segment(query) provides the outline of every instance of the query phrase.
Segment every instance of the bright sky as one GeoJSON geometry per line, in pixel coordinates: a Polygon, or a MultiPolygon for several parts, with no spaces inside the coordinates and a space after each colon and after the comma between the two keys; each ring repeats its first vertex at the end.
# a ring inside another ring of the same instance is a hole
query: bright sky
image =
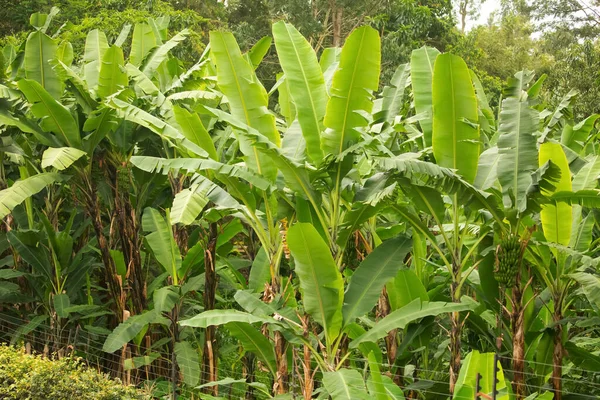
{"type": "Polygon", "coordinates": [[[466,22],[466,30],[468,31],[475,26],[487,24],[488,19],[492,13],[500,8],[500,0],[486,0],[481,6],[480,13],[479,17],[475,20],[471,18],[471,19],[468,18],[466,22]]]}

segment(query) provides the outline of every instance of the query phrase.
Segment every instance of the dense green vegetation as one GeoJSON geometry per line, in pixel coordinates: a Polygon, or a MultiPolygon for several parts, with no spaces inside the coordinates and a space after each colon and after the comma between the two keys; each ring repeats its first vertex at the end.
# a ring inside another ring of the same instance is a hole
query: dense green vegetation
{"type": "MultiPolygon", "coordinates": [[[[88,364],[160,398],[465,398],[486,397],[496,388],[498,398],[567,398],[600,396],[598,223],[600,161],[596,126],[597,54],[592,20],[578,21],[579,30],[553,24],[542,39],[531,39],[533,11],[519,3],[504,3],[500,22],[462,33],[454,27],[451,3],[304,1],[193,2],[96,2],[63,1],[64,13],[40,0],[15,3],[1,11],[3,30],[0,85],[0,341],[66,361],[48,367],[48,390],[80,390],[64,385],[70,358],[80,357],[88,364]],[[32,11],[27,32],[16,21],[32,11]]],[[[11,365],[25,356],[3,346],[11,365]]],[[[29,377],[12,378],[26,392],[29,377]]],[[[43,361],[26,357],[24,366],[43,361]]],[[[84,372],[81,391],[90,382],[84,372]]]]}

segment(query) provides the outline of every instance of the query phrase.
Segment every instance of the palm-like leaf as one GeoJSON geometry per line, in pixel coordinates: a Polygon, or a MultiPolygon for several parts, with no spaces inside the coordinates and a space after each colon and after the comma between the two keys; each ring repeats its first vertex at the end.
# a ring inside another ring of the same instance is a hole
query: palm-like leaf
{"type": "MultiPolygon", "coordinates": [[[[280,143],[280,138],[276,128],[274,116],[268,110],[268,97],[264,88],[257,79],[253,69],[243,57],[236,41],[231,33],[219,32],[211,32],[210,37],[211,50],[217,65],[217,79],[219,87],[228,99],[232,115],[237,119],[260,132],[278,147],[280,143]]],[[[240,148],[249,166],[260,174],[271,180],[275,178],[276,170],[273,164],[269,159],[261,158],[256,150],[244,138],[240,138],[240,148]]]]}
{"type": "Polygon", "coordinates": [[[476,176],[479,153],[479,131],[476,125],[478,118],[477,101],[469,71],[464,61],[459,57],[449,53],[437,56],[434,68],[433,83],[433,135],[432,140],[433,152],[437,163],[441,166],[454,169],[469,182],[473,182],[476,176]]]}
{"type": "Polygon", "coordinates": [[[319,164],[323,157],[320,140],[320,134],[323,128],[323,123],[327,102],[327,95],[322,71],[314,51],[306,39],[290,24],[281,21],[273,25],[273,33],[279,58],[291,96],[295,103],[302,132],[306,141],[307,151],[310,158],[319,164]]]}
{"type": "Polygon", "coordinates": [[[160,46],[155,48],[147,57],[144,61],[141,71],[148,77],[152,78],[160,65],[167,57],[169,52],[179,44],[184,41],[189,34],[189,30],[185,29],[171,38],[170,40],[160,46]]]}
{"type": "Polygon", "coordinates": [[[537,154],[536,139],[534,135],[537,130],[538,120],[537,111],[533,110],[530,106],[525,93],[525,88],[532,78],[532,73],[520,72],[510,79],[507,91],[508,96],[503,101],[500,115],[499,128],[498,151],[499,157],[497,169],[498,179],[502,189],[504,206],[508,208],[513,207],[522,213],[527,206],[527,199],[525,195],[532,182],[532,174],[537,168],[537,154]]]}
{"type": "Polygon", "coordinates": [[[26,42],[24,58],[24,68],[26,78],[33,80],[40,84],[49,94],[53,99],[60,99],[62,92],[62,84],[52,66],[52,62],[56,59],[57,46],[56,41],[39,30],[30,34],[26,42]]]}
{"type": "Polygon", "coordinates": [[[409,323],[421,318],[428,316],[434,316],[448,312],[454,312],[472,310],[478,304],[472,300],[464,303],[422,302],[419,298],[409,304],[391,313],[379,321],[366,333],[355,339],[350,343],[350,348],[357,348],[359,344],[368,341],[375,341],[383,337],[390,331],[394,329],[404,329],[409,323]]]}
{"type": "Polygon", "coordinates": [[[8,188],[0,191],[0,220],[9,214],[10,214],[15,207],[33,195],[36,194],[42,190],[47,186],[61,179],[61,175],[54,173],[42,173],[16,182],[8,188]]]}
{"type": "Polygon", "coordinates": [[[69,147],[64,147],[62,148],[49,148],[45,150],[42,156],[42,168],[46,168],[51,166],[59,170],[63,170],[69,167],[76,161],[85,155],[87,153],[81,150],[69,147]]]}
{"type": "Polygon", "coordinates": [[[109,48],[108,42],[105,33],[96,29],[89,31],[86,39],[84,57],[84,74],[85,80],[89,89],[94,90],[98,84],[101,64],[104,55],[109,48]]]}
{"type": "MultiPolygon", "coordinates": [[[[556,204],[546,204],[542,206],[541,219],[544,235],[548,241],[567,246],[570,242],[572,218],[572,209],[571,205],[564,202],[556,204]]],[[[571,174],[566,156],[560,144],[547,142],[540,146],[539,160],[540,166],[550,161],[560,169],[561,175],[560,179],[556,185],[555,191],[569,191],[572,189],[571,178],[571,174]]],[[[542,192],[547,196],[551,194],[551,191],[545,190],[542,192]]]]}
{"type": "Polygon", "coordinates": [[[81,148],[81,141],[79,129],[75,120],[69,111],[63,105],[58,102],[37,82],[29,79],[23,79],[18,82],[19,88],[31,104],[31,112],[36,118],[41,119],[40,125],[44,131],[56,134],[63,143],[70,147],[81,148]]]}
{"type": "Polygon", "coordinates": [[[305,310],[323,327],[328,345],[332,343],[338,335],[342,327],[343,281],[341,275],[336,266],[330,251],[328,247],[314,227],[307,223],[297,223],[288,230],[287,243],[295,261],[295,269],[300,281],[300,286],[305,310]]]}
{"type": "Polygon", "coordinates": [[[339,66],[335,73],[330,91],[331,96],[327,104],[324,122],[326,129],[322,137],[322,148],[325,154],[338,155],[351,146],[359,141],[361,134],[359,129],[368,125],[368,121],[361,112],[370,113],[373,105],[372,92],[378,89],[381,53],[379,36],[376,30],[368,26],[364,26],[353,31],[347,39],[342,50],[339,66]]]}
{"type": "Polygon", "coordinates": [[[414,94],[415,110],[418,114],[425,113],[427,117],[419,121],[425,141],[425,146],[428,147],[432,144],[432,84],[434,67],[436,58],[440,53],[437,49],[429,47],[423,47],[412,52],[410,65],[411,79],[414,94]]]}
{"type": "Polygon", "coordinates": [[[128,82],[128,78],[126,73],[123,69],[124,65],[124,58],[122,49],[114,44],[105,53],[102,59],[99,75],[99,81],[97,93],[103,99],[115,93],[123,87],[127,86],[128,82]]]}

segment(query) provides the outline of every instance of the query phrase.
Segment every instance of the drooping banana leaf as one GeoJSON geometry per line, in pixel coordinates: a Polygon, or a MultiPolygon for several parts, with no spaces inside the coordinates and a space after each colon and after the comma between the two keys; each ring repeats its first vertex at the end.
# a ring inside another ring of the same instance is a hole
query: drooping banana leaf
{"type": "Polygon", "coordinates": [[[182,373],[184,381],[186,385],[195,386],[197,385],[200,377],[200,365],[198,353],[192,346],[190,342],[185,341],[175,342],[174,350],[176,357],[177,363],[182,373]]]}
{"type": "Polygon", "coordinates": [[[75,120],[71,114],[63,105],[58,102],[37,82],[29,79],[21,79],[18,83],[19,88],[31,104],[31,112],[36,118],[41,119],[40,126],[44,131],[54,133],[63,143],[69,147],[81,148],[81,141],[79,128],[75,120]]]}
{"type": "Polygon", "coordinates": [[[261,362],[268,368],[270,373],[275,377],[277,374],[277,367],[274,349],[272,343],[262,334],[260,330],[245,322],[228,322],[225,326],[233,336],[237,338],[243,345],[244,351],[254,353],[261,362]]]}
{"type": "Polygon", "coordinates": [[[155,73],[161,64],[167,57],[169,52],[186,39],[189,34],[189,30],[185,29],[178,33],[165,43],[151,51],[144,61],[142,66],[140,69],[146,76],[153,78],[155,73]]]}
{"type": "Polygon", "coordinates": [[[87,153],[81,150],[69,147],[63,147],[61,148],[49,148],[45,150],[42,156],[42,168],[46,168],[51,166],[59,170],[63,170],[69,167],[76,161],[85,155],[87,153]]]}
{"type": "Polygon", "coordinates": [[[404,329],[409,323],[421,318],[428,316],[435,316],[443,313],[461,311],[472,310],[477,303],[472,300],[467,302],[461,303],[431,302],[422,302],[419,298],[409,304],[391,313],[379,321],[366,333],[355,339],[349,345],[350,348],[356,348],[362,343],[366,341],[373,342],[383,337],[390,331],[394,329],[404,329]]]}
{"type": "Polygon", "coordinates": [[[397,272],[403,264],[404,260],[412,245],[412,239],[403,236],[395,239],[388,240],[379,246],[371,253],[367,257],[354,272],[351,278],[344,296],[344,304],[342,312],[343,313],[344,325],[354,322],[354,320],[370,311],[375,305],[380,296],[381,290],[388,281],[395,276],[397,272]]]}
{"type": "Polygon", "coordinates": [[[54,173],[41,173],[16,182],[11,186],[6,189],[0,191],[0,220],[10,214],[15,207],[27,199],[41,191],[47,186],[62,179],[61,175],[54,173]]]}

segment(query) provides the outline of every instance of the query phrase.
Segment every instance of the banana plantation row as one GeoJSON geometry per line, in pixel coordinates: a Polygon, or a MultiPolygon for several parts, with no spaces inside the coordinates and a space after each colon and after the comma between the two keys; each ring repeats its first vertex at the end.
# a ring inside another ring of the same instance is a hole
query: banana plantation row
{"type": "Polygon", "coordinates": [[[595,115],[575,121],[570,106],[577,93],[567,93],[558,107],[548,108],[539,95],[545,78],[523,70],[507,82],[499,110],[491,109],[478,79],[461,58],[426,47],[414,50],[410,63],[398,67],[390,85],[380,90],[380,39],[377,31],[367,26],[355,29],[342,48],[328,48],[318,55],[294,27],[282,21],[273,25],[273,38],[264,38],[244,55],[230,32],[211,32],[209,45],[196,64],[188,67],[170,53],[189,35],[186,29],[170,37],[166,17],[124,27],[119,37],[109,38],[96,29],[88,33],[84,54],[74,54],[70,43],[54,40],[48,28],[53,14],[33,14],[32,31],[24,43],[2,49],[0,80],[0,219],[0,340],[50,355],[83,357],[88,363],[132,383],[151,388],[154,396],[248,398],[328,398],[338,399],[473,398],[478,394],[498,398],[561,398],[569,393],[600,394],[599,328],[598,223],[600,163],[595,115]],[[268,93],[254,73],[268,51],[276,51],[283,72],[268,93]]]}

